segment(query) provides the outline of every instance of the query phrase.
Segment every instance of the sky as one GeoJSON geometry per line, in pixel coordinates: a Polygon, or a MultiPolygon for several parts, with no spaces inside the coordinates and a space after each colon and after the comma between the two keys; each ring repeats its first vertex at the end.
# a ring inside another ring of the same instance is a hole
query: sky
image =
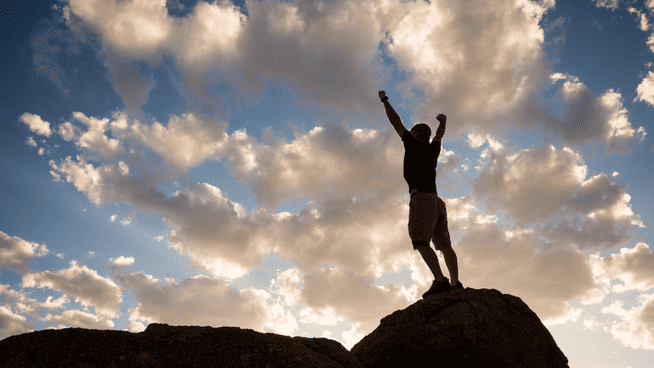
{"type": "Polygon", "coordinates": [[[426,122],[435,133],[438,113],[447,114],[447,127],[437,169],[437,192],[447,205],[449,228],[459,265],[459,278],[465,287],[494,289],[519,297],[540,317],[573,367],[649,367],[654,359],[654,203],[652,178],[654,174],[654,1],[600,0],[557,1],[351,0],[246,1],[124,0],[49,0],[38,2],[2,1],[0,133],[0,338],[40,330],[72,327],[141,331],[154,322],[176,325],[232,326],[292,336],[328,337],[349,348],[377,327],[381,318],[418,301],[433,277],[408,237],[408,187],[402,176],[403,144],[386,117],[377,93],[383,89],[407,128],[426,122]]]}

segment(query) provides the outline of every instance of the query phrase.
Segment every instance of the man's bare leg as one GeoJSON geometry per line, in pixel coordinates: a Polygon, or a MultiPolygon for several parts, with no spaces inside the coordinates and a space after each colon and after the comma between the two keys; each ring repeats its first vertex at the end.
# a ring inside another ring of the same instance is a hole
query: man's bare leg
{"type": "Polygon", "coordinates": [[[452,247],[450,246],[440,251],[443,253],[448,270],[450,274],[451,282],[451,286],[455,286],[458,281],[458,264],[457,257],[452,247]]]}
{"type": "Polygon", "coordinates": [[[443,281],[444,276],[441,270],[437,256],[434,250],[431,246],[418,246],[417,249],[435,277],[436,281],[443,281]]]}

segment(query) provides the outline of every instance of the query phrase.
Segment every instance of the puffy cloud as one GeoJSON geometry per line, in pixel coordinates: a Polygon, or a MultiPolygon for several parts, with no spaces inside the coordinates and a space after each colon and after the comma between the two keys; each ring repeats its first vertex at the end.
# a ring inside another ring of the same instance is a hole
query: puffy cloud
{"type": "Polygon", "coordinates": [[[22,287],[41,288],[48,288],[66,293],[74,298],[76,302],[80,302],[84,306],[93,306],[97,312],[109,317],[114,318],[118,312],[119,307],[122,300],[119,287],[112,281],[97,274],[97,271],[89,269],[85,266],[79,266],[75,260],[70,262],[70,268],[59,270],[54,272],[48,270],[35,273],[30,273],[23,275],[22,283],[22,287]]]}
{"type": "Polygon", "coordinates": [[[0,232],[0,267],[4,266],[16,272],[24,273],[28,271],[29,265],[33,258],[38,257],[42,257],[50,253],[45,244],[40,245],[36,243],[27,241],[18,237],[12,237],[1,231],[0,232]]]}
{"type": "Polygon", "coordinates": [[[597,302],[607,291],[597,286],[584,252],[577,251],[568,246],[558,245],[550,239],[545,238],[532,229],[501,225],[496,217],[481,213],[470,196],[446,201],[450,233],[455,236],[462,235],[453,244],[459,262],[459,276],[464,286],[475,288],[495,288],[503,292],[518,296],[530,306],[546,324],[554,324],[576,319],[581,311],[570,306],[568,302],[577,299],[586,302],[597,302]]]}
{"type": "Polygon", "coordinates": [[[131,119],[123,113],[113,115],[113,120],[110,124],[112,133],[117,138],[129,140],[138,146],[147,147],[161,156],[168,164],[173,166],[178,172],[185,173],[191,168],[200,164],[208,158],[220,155],[228,138],[225,132],[226,123],[204,116],[191,113],[180,116],[172,115],[165,126],[154,120],[151,125],[142,124],[137,120],[131,119]]]}
{"type": "Polygon", "coordinates": [[[418,121],[432,121],[435,106],[458,123],[450,128],[454,133],[473,130],[483,132],[505,127],[508,123],[537,121],[547,114],[534,98],[535,91],[546,82],[550,67],[543,60],[544,31],[539,24],[544,13],[553,6],[553,2],[537,2],[507,0],[481,3],[436,1],[420,1],[402,4],[407,8],[407,14],[396,28],[390,30],[389,53],[401,67],[411,73],[409,90],[415,86],[422,88],[425,96],[418,110],[418,121]]]}
{"type": "Polygon", "coordinates": [[[342,267],[336,268],[324,268],[316,269],[304,275],[303,279],[304,285],[301,292],[303,302],[310,308],[319,312],[314,318],[321,315],[325,318],[315,321],[324,324],[336,324],[336,316],[343,316],[349,319],[350,323],[358,325],[358,330],[371,332],[377,326],[380,319],[393,311],[406,306],[412,301],[413,297],[404,287],[392,283],[386,287],[375,285],[375,278],[370,276],[363,276],[352,270],[342,267]]]}
{"type": "Polygon", "coordinates": [[[0,325],[0,340],[11,336],[25,333],[34,331],[34,326],[28,323],[27,324],[27,319],[23,316],[15,313],[10,309],[5,306],[0,305],[0,321],[3,321],[0,325]]]}
{"type": "Polygon", "coordinates": [[[628,290],[637,289],[640,291],[646,291],[654,287],[654,253],[650,250],[649,246],[643,243],[639,243],[633,248],[621,248],[619,253],[613,254],[609,256],[601,257],[596,254],[590,256],[590,263],[597,278],[606,284],[609,285],[612,280],[619,279],[623,281],[624,285],[617,284],[613,286],[613,290],[617,292],[628,290]]]}
{"type": "Polygon", "coordinates": [[[126,62],[144,59],[151,68],[164,60],[163,56],[172,56],[179,74],[175,84],[189,104],[211,110],[217,105],[224,108],[229,106],[218,102],[239,97],[249,99],[260,93],[268,82],[279,83],[286,87],[297,88],[320,106],[330,109],[335,107],[353,114],[363,111],[369,114],[376,102],[371,95],[383,73],[378,60],[378,46],[385,31],[400,19],[399,3],[370,1],[354,2],[301,2],[297,4],[278,1],[246,2],[248,17],[229,1],[215,2],[198,2],[186,16],[177,18],[169,15],[164,0],[119,2],[69,0],[67,5],[63,10],[69,27],[82,27],[99,36],[103,51],[103,58],[110,71],[111,81],[130,111],[143,104],[153,83],[126,62]],[[212,85],[222,84],[231,90],[238,83],[242,83],[244,95],[236,89],[224,97],[212,92],[212,85]],[[357,15],[357,22],[348,21],[353,14],[357,15]]]}
{"type": "Polygon", "coordinates": [[[89,329],[111,329],[114,327],[114,323],[105,316],[101,315],[96,315],[87,312],[76,310],[67,310],[59,315],[48,314],[43,320],[48,322],[59,323],[59,328],[72,327],[79,327],[89,329]]]}
{"type": "Polygon", "coordinates": [[[289,143],[277,140],[268,145],[258,143],[252,138],[243,133],[239,135],[235,134],[230,138],[229,159],[231,171],[238,180],[251,185],[258,202],[268,203],[275,208],[279,202],[307,196],[319,201],[331,198],[349,198],[353,196],[368,198],[380,195],[384,196],[396,195],[399,188],[406,185],[401,175],[401,167],[404,154],[401,143],[394,131],[387,129],[382,131],[358,129],[352,130],[341,124],[332,124],[325,127],[316,127],[307,134],[297,136],[293,142],[289,143]]]}
{"type": "Polygon", "coordinates": [[[34,141],[33,137],[29,136],[26,142],[29,146],[36,147],[37,147],[37,143],[34,141]]]}
{"type": "Polygon", "coordinates": [[[165,284],[149,275],[139,272],[135,273],[115,275],[115,278],[122,287],[132,292],[138,305],[130,310],[130,320],[142,320],[150,323],[157,322],[184,325],[236,326],[258,330],[264,329],[271,317],[267,300],[270,296],[265,291],[251,290],[240,291],[230,286],[224,280],[202,276],[187,278],[179,282],[172,280],[165,284]]]}
{"type": "Polygon", "coordinates": [[[633,101],[643,101],[647,103],[652,106],[654,106],[654,72],[650,71],[643,79],[637,88],[637,96],[633,101]]]}
{"type": "Polygon", "coordinates": [[[614,337],[622,342],[624,346],[636,349],[642,348],[647,349],[654,349],[654,294],[641,294],[638,298],[641,304],[633,307],[628,310],[623,308],[624,303],[618,300],[609,306],[602,309],[602,313],[618,315],[622,321],[614,321],[611,328],[611,333],[614,337]]]}
{"type": "Polygon", "coordinates": [[[624,192],[624,188],[610,181],[604,173],[586,179],[588,169],[583,163],[580,155],[567,147],[559,150],[552,146],[541,146],[536,148],[524,149],[510,156],[504,151],[491,153],[487,164],[479,169],[479,177],[473,184],[473,193],[477,198],[486,200],[491,204],[508,210],[514,219],[523,224],[540,223],[550,238],[562,241],[567,241],[582,247],[600,247],[607,249],[625,242],[629,238],[628,231],[632,226],[643,226],[638,216],[634,214],[629,203],[631,197],[624,192]]]}
{"type": "Polygon", "coordinates": [[[619,4],[620,0],[593,0],[598,8],[606,8],[610,9],[614,12],[619,6],[619,4]]]}
{"type": "Polygon", "coordinates": [[[111,273],[114,274],[123,269],[130,266],[134,263],[135,259],[133,257],[129,257],[119,256],[119,257],[115,259],[111,258],[108,261],[108,267],[111,273]]]}
{"type": "Polygon", "coordinates": [[[43,136],[49,137],[52,133],[50,127],[50,123],[42,120],[40,116],[34,114],[28,113],[23,113],[19,118],[20,121],[26,124],[31,131],[43,136]]]}
{"type": "MultiPolygon", "coordinates": [[[[576,145],[599,140],[606,141],[606,153],[623,153],[630,149],[633,143],[633,139],[640,133],[642,138],[646,133],[642,127],[635,131],[628,119],[628,112],[622,102],[622,95],[612,89],[607,89],[603,95],[597,98],[586,85],[578,81],[578,78],[565,75],[562,92],[567,104],[564,110],[561,120],[551,119],[546,128],[561,136],[568,144],[576,145]]],[[[555,81],[559,79],[552,77],[555,81]]]]}
{"type": "Polygon", "coordinates": [[[147,58],[158,52],[161,46],[169,36],[172,30],[171,21],[166,8],[166,0],[149,0],[121,1],[111,0],[107,1],[97,0],[67,0],[67,5],[63,8],[69,23],[81,20],[96,33],[100,35],[105,46],[124,56],[135,58],[147,58]]]}
{"type": "MultiPolygon", "coordinates": [[[[230,159],[233,173],[243,181],[252,180],[259,199],[277,202],[307,195],[315,197],[323,203],[322,208],[309,207],[299,215],[271,214],[266,208],[246,215],[238,204],[232,202],[217,188],[208,184],[191,184],[169,197],[154,189],[151,182],[139,177],[140,173],[125,175],[118,162],[96,167],[80,158],[75,161],[69,157],[59,162],[49,161],[56,179],[64,177],[97,204],[114,202],[129,204],[142,211],[154,211],[164,218],[171,230],[168,239],[182,251],[191,255],[201,266],[215,273],[237,277],[259,261],[265,249],[274,248],[300,262],[303,268],[315,264],[313,251],[331,249],[329,259],[361,268],[365,250],[353,257],[353,244],[395,242],[398,236],[385,236],[388,224],[406,223],[406,204],[393,201],[400,187],[404,185],[400,168],[402,157],[401,144],[389,130],[381,132],[347,129],[340,125],[322,129],[318,128],[288,144],[277,142],[268,147],[240,132],[234,132],[223,148],[230,159]],[[305,244],[309,240],[324,245],[307,248],[305,244]],[[357,219],[351,218],[350,211],[359,211],[357,219]],[[318,224],[322,230],[314,231],[310,224],[318,224]],[[379,217],[379,211],[395,215],[379,217]],[[317,211],[325,213],[319,221],[317,211]],[[337,216],[347,215],[345,222],[337,216]],[[343,234],[351,234],[347,240],[343,234]]],[[[144,141],[153,133],[141,133],[144,141]]],[[[126,122],[120,129],[129,130],[126,122]]],[[[447,161],[456,159],[451,154],[447,161]]]]}

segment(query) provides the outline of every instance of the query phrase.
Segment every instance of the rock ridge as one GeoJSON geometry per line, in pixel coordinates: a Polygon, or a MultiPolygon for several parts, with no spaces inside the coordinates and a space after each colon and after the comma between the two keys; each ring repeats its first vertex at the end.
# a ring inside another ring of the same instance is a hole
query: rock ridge
{"type": "Polygon", "coordinates": [[[568,367],[567,359],[537,316],[520,298],[491,289],[475,289],[467,288],[431,296],[382,318],[378,327],[360,341],[349,351],[337,341],[325,338],[292,337],[232,327],[171,326],[159,323],[151,323],[144,332],[134,333],[123,331],[76,328],[37,331],[10,337],[0,341],[0,356],[10,357],[1,367],[182,367],[337,367],[345,368],[392,367],[429,364],[450,367],[568,367]]]}

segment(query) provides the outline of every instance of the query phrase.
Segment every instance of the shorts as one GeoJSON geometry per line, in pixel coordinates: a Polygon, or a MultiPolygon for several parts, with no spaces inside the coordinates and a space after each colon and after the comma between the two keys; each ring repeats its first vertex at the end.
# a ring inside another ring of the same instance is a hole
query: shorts
{"type": "Polygon", "coordinates": [[[411,198],[408,227],[409,234],[415,251],[417,246],[429,245],[430,240],[433,241],[436,250],[446,249],[451,246],[450,234],[448,230],[446,209],[445,202],[434,193],[418,192],[411,198]]]}

